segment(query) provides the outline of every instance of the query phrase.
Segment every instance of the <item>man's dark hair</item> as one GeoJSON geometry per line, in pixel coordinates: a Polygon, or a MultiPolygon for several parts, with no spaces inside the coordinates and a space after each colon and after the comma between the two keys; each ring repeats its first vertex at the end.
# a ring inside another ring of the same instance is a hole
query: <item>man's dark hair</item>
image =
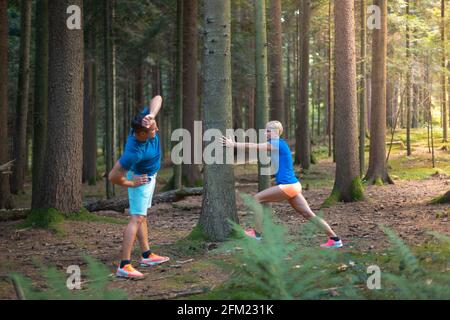
{"type": "Polygon", "coordinates": [[[143,120],[145,117],[145,115],[139,114],[137,115],[136,115],[132,121],[131,126],[132,128],[134,133],[139,133],[145,131],[145,132],[148,131],[148,128],[144,127],[142,124],[143,120]]]}

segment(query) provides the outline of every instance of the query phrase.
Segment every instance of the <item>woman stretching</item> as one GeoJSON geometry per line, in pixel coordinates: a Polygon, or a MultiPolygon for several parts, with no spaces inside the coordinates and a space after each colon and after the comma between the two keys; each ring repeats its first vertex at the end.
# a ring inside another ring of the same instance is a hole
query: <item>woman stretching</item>
{"type": "MultiPolygon", "coordinates": [[[[287,200],[295,211],[299,213],[309,220],[312,220],[322,227],[329,237],[329,241],[320,246],[326,248],[339,248],[343,247],[342,241],[331,228],[327,222],[316,216],[309,206],[302,193],[302,187],[295,175],[291,150],[285,140],[280,138],[283,132],[283,126],[278,120],[267,123],[265,132],[268,143],[257,144],[247,143],[237,143],[227,137],[223,137],[223,142],[225,146],[229,148],[250,149],[269,151],[277,150],[278,155],[272,156],[272,162],[277,165],[278,170],[275,176],[277,185],[276,187],[272,187],[257,194],[255,198],[258,202],[262,204],[285,201],[287,200]]],[[[261,240],[262,222],[257,216],[256,221],[255,230],[250,229],[245,232],[250,237],[261,240]]]]}

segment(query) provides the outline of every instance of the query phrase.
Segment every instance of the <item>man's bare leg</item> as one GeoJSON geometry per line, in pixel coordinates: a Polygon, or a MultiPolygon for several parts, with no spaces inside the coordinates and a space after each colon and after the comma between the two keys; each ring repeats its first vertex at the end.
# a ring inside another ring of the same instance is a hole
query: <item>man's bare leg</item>
{"type": "Polygon", "coordinates": [[[131,255],[133,246],[136,239],[137,234],[143,223],[145,219],[147,218],[143,216],[133,215],[129,223],[124,232],[124,235],[122,249],[122,255],[121,257],[122,261],[127,261],[131,260],[131,255]]]}
{"type": "Polygon", "coordinates": [[[138,230],[137,235],[141,250],[141,253],[144,253],[150,251],[149,241],[148,236],[148,221],[146,217],[138,230]]]}

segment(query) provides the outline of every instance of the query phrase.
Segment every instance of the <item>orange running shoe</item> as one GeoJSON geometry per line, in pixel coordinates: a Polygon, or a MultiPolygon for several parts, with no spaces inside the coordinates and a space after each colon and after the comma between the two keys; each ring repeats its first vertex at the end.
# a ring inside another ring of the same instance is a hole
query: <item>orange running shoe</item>
{"type": "Polygon", "coordinates": [[[118,277],[130,279],[143,279],[144,277],[144,275],[140,272],[135,269],[134,268],[130,263],[122,268],[121,269],[119,265],[116,275],[118,277]]]}
{"type": "Polygon", "coordinates": [[[168,257],[160,256],[154,253],[152,253],[147,259],[143,258],[142,257],[139,261],[140,266],[143,267],[148,267],[158,265],[169,261],[171,259],[168,257]]]}

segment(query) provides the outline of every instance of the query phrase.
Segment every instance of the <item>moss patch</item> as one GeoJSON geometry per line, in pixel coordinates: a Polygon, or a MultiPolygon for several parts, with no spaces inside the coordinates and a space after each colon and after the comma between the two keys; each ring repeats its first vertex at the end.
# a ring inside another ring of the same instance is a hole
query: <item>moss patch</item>
{"type": "Polygon", "coordinates": [[[441,196],[435,198],[430,201],[430,204],[441,204],[450,203],[450,192],[447,192],[447,193],[441,196]]]}
{"type": "Polygon", "coordinates": [[[340,202],[341,198],[341,196],[340,192],[336,189],[334,189],[331,194],[324,202],[321,206],[321,208],[328,208],[337,203],[340,202]]]}
{"type": "Polygon", "coordinates": [[[98,215],[91,213],[85,209],[84,208],[79,212],[65,215],[66,219],[70,221],[92,222],[101,222],[113,224],[125,225],[129,222],[126,220],[111,217],[107,217],[98,215]]]}
{"type": "Polygon", "coordinates": [[[188,240],[197,241],[209,241],[211,240],[203,231],[200,226],[201,225],[197,225],[188,236],[187,238],[188,240]]]}
{"type": "Polygon", "coordinates": [[[361,178],[359,176],[352,181],[350,192],[351,198],[351,200],[358,201],[363,200],[364,198],[364,189],[361,178]]]}
{"type": "Polygon", "coordinates": [[[64,221],[64,214],[63,214],[57,210],[52,208],[46,209],[34,209],[32,210],[23,224],[23,227],[29,227],[47,229],[51,229],[56,230],[58,224],[64,221]]]}

